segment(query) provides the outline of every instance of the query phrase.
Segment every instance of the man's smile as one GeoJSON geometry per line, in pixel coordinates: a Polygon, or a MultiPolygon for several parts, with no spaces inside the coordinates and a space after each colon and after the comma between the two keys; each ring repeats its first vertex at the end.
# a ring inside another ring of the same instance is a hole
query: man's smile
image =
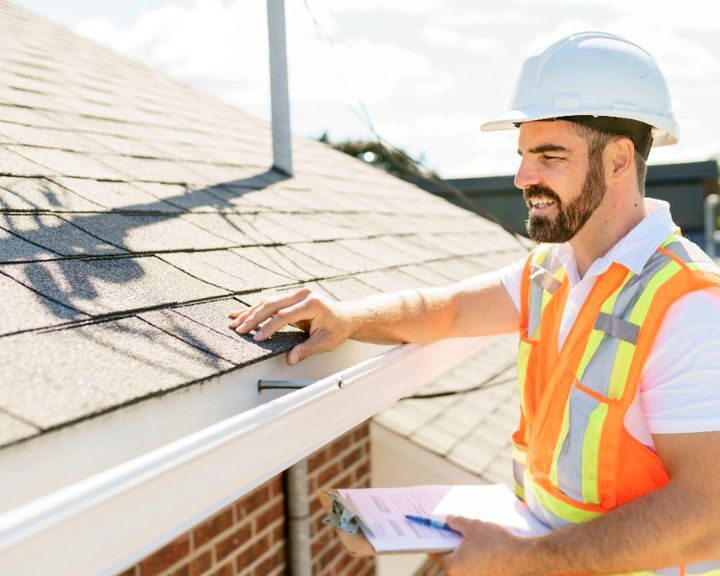
{"type": "Polygon", "coordinates": [[[541,215],[545,214],[549,211],[551,207],[555,205],[555,201],[550,199],[544,198],[534,198],[527,201],[528,207],[532,215],[541,215]]]}

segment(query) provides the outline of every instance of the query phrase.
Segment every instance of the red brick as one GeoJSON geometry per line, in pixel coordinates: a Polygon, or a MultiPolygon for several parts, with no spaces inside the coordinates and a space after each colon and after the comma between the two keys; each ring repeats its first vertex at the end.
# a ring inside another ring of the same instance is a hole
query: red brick
{"type": "Polygon", "coordinates": [[[321,472],[318,475],[317,479],[320,486],[327,486],[331,479],[332,479],[340,474],[342,470],[339,463],[335,462],[323,468],[321,472]]]}
{"type": "Polygon", "coordinates": [[[271,535],[272,543],[274,544],[280,542],[285,542],[285,527],[284,523],[279,523],[273,530],[271,535]]]}
{"type": "Polygon", "coordinates": [[[173,576],[189,576],[189,566],[186,564],[171,573],[172,575],[173,576]]]}
{"type": "Polygon", "coordinates": [[[281,502],[272,505],[260,514],[255,517],[254,521],[256,529],[255,532],[259,533],[263,531],[275,521],[284,517],[284,508],[281,502]]]}
{"type": "Polygon", "coordinates": [[[270,500],[271,494],[270,483],[266,483],[241,499],[236,505],[236,517],[238,522],[240,522],[248,515],[268,501],[270,500]]]}
{"type": "Polygon", "coordinates": [[[349,468],[361,461],[362,455],[361,450],[358,448],[355,449],[348,454],[342,458],[342,466],[345,468],[349,468]]]}
{"type": "Polygon", "coordinates": [[[240,548],[250,541],[251,533],[251,529],[250,524],[246,524],[235,531],[227,537],[219,542],[215,547],[217,561],[222,560],[234,551],[240,548]]]}
{"type": "Polygon", "coordinates": [[[227,508],[201,524],[193,530],[193,544],[195,549],[199,548],[219,534],[231,527],[233,523],[233,513],[232,508],[227,508]]]}
{"type": "Polygon", "coordinates": [[[323,464],[323,463],[331,458],[331,453],[329,449],[325,448],[321,448],[309,456],[307,462],[309,471],[312,471],[323,464]]]}
{"type": "Polygon", "coordinates": [[[309,511],[311,516],[315,514],[323,508],[318,497],[314,493],[310,496],[309,507],[309,511]]]}
{"type": "Polygon", "coordinates": [[[212,555],[209,550],[198,556],[191,561],[188,567],[188,576],[198,576],[203,573],[207,571],[211,566],[212,562],[212,555]]]}
{"type": "Polygon", "coordinates": [[[282,547],[279,547],[276,553],[277,563],[278,566],[282,566],[285,565],[286,561],[286,550],[285,546],[280,546],[282,547]]]}
{"type": "Polygon", "coordinates": [[[152,576],[165,570],[188,555],[190,549],[189,540],[189,534],[186,533],[146,558],[140,564],[140,568],[142,576],[152,576]]]}
{"type": "Polygon", "coordinates": [[[326,551],[321,554],[320,559],[320,563],[323,568],[331,564],[336,556],[337,552],[337,546],[330,546],[326,551]]]}
{"type": "Polygon", "coordinates": [[[244,550],[237,556],[235,561],[238,574],[243,575],[251,572],[246,572],[254,560],[253,547],[249,546],[244,550]]]}
{"type": "Polygon", "coordinates": [[[254,569],[253,572],[253,576],[267,576],[277,565],[275,556],[271,556],[260,562],[254,569]]]}
{"type": "Polygon", "coordinates": [[[369,436],[369,422],[366,422],[355,428],[354,433],[355,440],[359,440],[368,436],[369,436]]]}
{"type": "Polygon", "coordinates": [[[317,535],[313,537],[311,545],[311,553],[313,557],[317,556],[329,542],[331,542],[334,535],[329,531],[320,531],[317,535]]]}
{"type": "Polygon", "coordinates": [[[212,572],[211,576],[232,576],[235,574],[232,562],[228,562],[230,563],[225,564],[218,569],[212,572]]]}
{"type": "Polygon", "coordinates": [[[284,496],[284,488],[282,480],[282,476],[278,475],[274,479],[270,481],[270,488],[271,498],[274,498],[278,496],[284,496]]]}
{"type": "Polygon", "coordinates": [[[239,574],[246,575],[252,574],[253,572],[249,567],[267,551],[270,547],[269,537],[267,535],[256,540],[238,555],[235,563],[239,574]]]}
{"type": "Polygon", "coordinates": [[[270,480],[252,491],[235,505],[235,511],[238,522],[242,521],[244,517],[252,513],[271,499],[273,490],[273,484],[274,480],[270,480]]]}

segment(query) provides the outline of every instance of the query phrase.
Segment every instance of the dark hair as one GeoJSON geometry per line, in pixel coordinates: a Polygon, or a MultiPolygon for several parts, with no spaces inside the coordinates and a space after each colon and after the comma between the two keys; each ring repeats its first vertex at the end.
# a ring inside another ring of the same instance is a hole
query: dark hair
{"type": "MultiPolygon", "coordinates": [[[[588,156],[591,162],[598,161],[601,153],[609,143],[626,136],[599,130],[584,124],[573,122],[579,135],[585,140],[588,146],[588,156]]],[[[634,143],[634,157],[636,165],[636,173],[638,186],[641,196],[645,196],[645,182],[647,171],[647,166],[645,158],[638,151],[634,143]]]]}

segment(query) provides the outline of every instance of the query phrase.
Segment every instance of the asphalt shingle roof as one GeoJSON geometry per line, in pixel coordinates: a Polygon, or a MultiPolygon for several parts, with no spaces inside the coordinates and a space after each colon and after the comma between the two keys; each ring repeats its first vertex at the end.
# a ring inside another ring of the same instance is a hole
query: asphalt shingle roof
{"type": "Polygon", "coordinates": [[[227,329],[227,312],[252,304],[271,290],[287,291],[305,283],[336,299],[408,287],[444,284],[517,259],[525,251],[500,227],[315,141],[293,139],[295,175],[290,178],[272,169],[270,125],[1,0],[0,1],[0,240],[0,447],[183,386],[187,386],[287,350],[302,337],[295,329],[260,344],[227,329]]]}
{"type": "Polygon", "coordinates": [[[487,340],[481,349],[471,358],[418,391],[417,395],[423,395],[480,388],[469,392],[428,399],[404,399],[377,415],[373,420],[378,424],[438,455],[448,461],[476,475],[485,482],[512,485],[511,436],[519,419],[519,398],[515,368],[517,336],[504,336],[487,340]]]}

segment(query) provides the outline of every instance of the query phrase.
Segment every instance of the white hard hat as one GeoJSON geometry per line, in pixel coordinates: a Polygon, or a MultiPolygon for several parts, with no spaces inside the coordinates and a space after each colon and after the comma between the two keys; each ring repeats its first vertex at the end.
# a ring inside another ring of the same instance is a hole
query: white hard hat
{"type": "Polygon", "coordinates": [[[485,123],[480,128],[485,131],[511,129],[524,122],[567,117],[601,117],[632,120],[649,125],[652,129],[653,144],[657,146],[675,144],[679,136],[679,128],[671,108],[671,101],[666,81],[656,62],[650,54],[635,44],[615,35],[599,32],[584,32],[569,36],[553,44],[539,54],[530,57],[524,62],[511,99],[509,110],[500,117],[485,123]]]}

